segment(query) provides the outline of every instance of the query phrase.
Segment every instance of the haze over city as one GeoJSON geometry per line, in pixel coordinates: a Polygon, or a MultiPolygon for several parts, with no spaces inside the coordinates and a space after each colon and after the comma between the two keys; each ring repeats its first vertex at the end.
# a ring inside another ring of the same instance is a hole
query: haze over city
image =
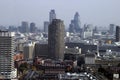
{"type": "Polygon", "coordinates": [[[86,23],[101,26],[107,26],[112,23],[118,25],[120,25],[120,16],[119,18],[120,10],[119,11],[120,4],[120,0],[0,0],[0,25],[4,25],[7,26],[11,25],[15,25],[17,26],[21,24],[21,21],[35,22],[36,23],[38,27],[43,27],[43,22],[49,20],[49,12],[51,9],[55,9],[57,17],[58,18],[63,20],[67,28],[70,23],[70,20],[73,19],[75,12],[79,12],[80,16],[81,23],[82,25],[86,23]]]}

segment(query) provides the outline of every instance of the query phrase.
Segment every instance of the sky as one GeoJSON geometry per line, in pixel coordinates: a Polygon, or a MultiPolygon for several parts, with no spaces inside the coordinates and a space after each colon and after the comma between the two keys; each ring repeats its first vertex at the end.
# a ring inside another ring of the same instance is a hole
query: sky
{"type": "Polygon", "coordinates": [[[43,22],[45,21],[49,21],[49,12],[51,9],[55,9],[56,14],[58,19],[64,20],[64,24],[68,27],[70,23],[71,19],[73,19],[75,12],[79,12],[81,23],[82,25],[88,23],[86,24],[91,24],[99,26],[103,26],[107,27],[108,25],[112,23],[118,25],[120,25],[120,0],[0,0],[0,25],[6,25],[4,26],[14,25],[16,26],[21,25],[21,21],[28,21],[29,23],[34,22],[35,22],[38,27],[43,27],[43,22]]]}

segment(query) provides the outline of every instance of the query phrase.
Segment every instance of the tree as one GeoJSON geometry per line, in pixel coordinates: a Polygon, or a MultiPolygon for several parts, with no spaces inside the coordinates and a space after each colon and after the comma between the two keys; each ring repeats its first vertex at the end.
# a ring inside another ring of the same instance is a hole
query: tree
{"type": "Polygon", "coordinates": [[[27,63],[23,63],[19,66],[18,70],[19,68],[19,70],[23,75],[24,70],[27,70],[29,66],[27,63]]]}

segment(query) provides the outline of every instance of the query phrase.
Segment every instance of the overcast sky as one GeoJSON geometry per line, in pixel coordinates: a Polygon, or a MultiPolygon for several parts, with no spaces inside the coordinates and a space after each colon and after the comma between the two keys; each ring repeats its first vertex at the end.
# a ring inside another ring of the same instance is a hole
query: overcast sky
{"type": "Polygon", "coordinates": [[[55,9],[57,16],[57,18],[64,20],[65,25],[68,26],[76,11],[78,11],[80,15],[80,18],[82,25],[86,23],[101,26],[107,26],[111,23],[115,24],[120,25],[120,0],[0,0],[0,25],[20,25],[22,21],[35,22],[37,26],[43,26],[43,21],[48,21],[49,19],[49,12],[51,9],[55,9]]]}

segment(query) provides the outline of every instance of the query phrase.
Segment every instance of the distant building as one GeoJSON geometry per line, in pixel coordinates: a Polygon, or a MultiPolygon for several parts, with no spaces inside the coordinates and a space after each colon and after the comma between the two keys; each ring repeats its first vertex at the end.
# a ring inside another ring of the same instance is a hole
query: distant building
{"type": "Polygon", "coordinates": [[[69,31],[74,33],[75,32],[79,32],[80,34],[81,30],[81,26],[80,17],[78,12],[76,12],[74,16],[74,17],[73,21],[72,19],[70,24],[69,27],[69,31]]]}
{"type": "Polygon", "coordinates": [[[31,22],[33,23],[30,23],[30,31],[31,33],[35,33],[36,31],[36,27],[35,23],[31,22]]]}
{"type": "Polygon", "coordinates": [[[93,34],[96,33],[98,33],[98,27],[96,25],[95,28],[93,30],[93,34]]]}
{"type": "Polygon", "coordinates": [[[93,52],[97,50],[97,45],[90,44],[80,43],[73,42],[69,42],[64,44],[66,45],[64,46],[68,46],[70,48],[78,47],[81,48],[81,54],[86,54],[88,50],[91,52],[93,52]]]}
{"type": "Polygon", "coordinates": [[[75,33],[76,31],[74,27],[75,27],[74,22],[74,20],[71,20],[71,22],[69,26],[69,32],[71,33],[75,33]]]}
{"type": "Polygon", "coordinates": [[[92,27],[94,27],[90,24],[85,25],[87,24],[84,25],[83,36],[84,40],[85,38],[89,38],[93,36],[93,32],[92,27]]]}
{"type": "Polygon", "coordinates": [[[56,19],[56,14],[54,9],[50,11],[49,14],[49,22],[51,23],[53,19],[56,19]]]}
{"type": "Polygon", "coordinates": [[[48,33],[48,29],[49,23],[50,22],[46,21],[44,23],[44,32],[47,33],[48,33]]]}
{"type": "Polygon", "coordinates": [[[23,21],[21,25],[21,32],[24,33],[28,33],[29,31],[29,27],[28,22],[23,21]]]}
{"type": "Polygon", "coordinates": [[[119,42],[120,40],[120,26],[116,26],[116,42],[119,42]]]}
{"type": "Polygon", "coordinates": [[[109,27],[109,33],[110,35],[114,35],[115,29],[115,25],[114,24],[110,24],[109,27]]]}
{"type": "Polygon", "coordinates": [[[12,79],[16,77],[15,71],[16,73],[14,66],[14,57],[13,59],[14,55],[14,43],[13,38],[10,32],[6,31],[0,31],[0,79],[4,80],[5,78],[5,80],[8,79],[12,79]]]}
{"type": "Polygon", "coordinates": [[[9,26],[8,31],[13,32],[17,31],[17,28],[14,26],[9,26]]]}
{"type": "Polygon", "coordinates": [[[81,25],[79,13],[77,11],[74,16],[74,23],[76,32],[80,32],[81,25]]]}
{"type": "Polygon", "coordinates": [[[63,59],[64,53],[65,44],[64,40],[65,32],[65,27],[63,21],[62,21],[59,19],[54,19],[50,25],[49,24],[48,38],[48,46],[49,56],[54,59],[63,59]]]}

